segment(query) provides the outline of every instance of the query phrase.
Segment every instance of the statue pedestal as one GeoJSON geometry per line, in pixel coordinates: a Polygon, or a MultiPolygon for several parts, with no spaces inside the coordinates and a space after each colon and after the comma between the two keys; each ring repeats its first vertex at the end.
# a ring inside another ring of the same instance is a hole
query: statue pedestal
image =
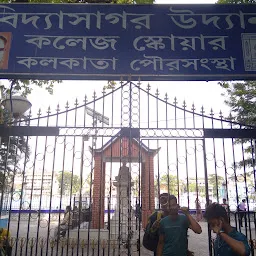
{"type": "Polygon", "coordinates": [[[114,239],[119,239],[123,242],[125,242],[129,239],[131,240],[134,233],[136,229],[136,220],[134,214],[134,210],[132,209],[130,199],[131,201],[131,192],[130,194],[131,188],[134,184],[133,182],[130,182],[121,180],[122,181],[116,181],[112,184],[117,188],[117,202],[114,215],[113,216],[110,222],[110,228],[111,238],[114,239]]]}

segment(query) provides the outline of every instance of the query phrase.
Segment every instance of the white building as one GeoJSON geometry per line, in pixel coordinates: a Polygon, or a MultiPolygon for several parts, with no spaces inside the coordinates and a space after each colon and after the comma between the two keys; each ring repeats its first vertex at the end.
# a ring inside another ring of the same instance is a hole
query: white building
{"type": "Polygon", "coordinates": [[[44,173],[41,169],[40,171],[35,171],[33,174],[33,171],[26,171],[23,178],[22,174],[21,176],[16,176],[15,179],[14,186],[14,190],[17,191],[21,190],[22,186],[22,182],[23,184],[23,191],[25,191],[27,196],[28,195],[38,196],[43,195],[50,195],[52,190],[52,194],[59,194],[59,185],[57,179],[57,174],[50,171],[44,171],[44,173]]]}

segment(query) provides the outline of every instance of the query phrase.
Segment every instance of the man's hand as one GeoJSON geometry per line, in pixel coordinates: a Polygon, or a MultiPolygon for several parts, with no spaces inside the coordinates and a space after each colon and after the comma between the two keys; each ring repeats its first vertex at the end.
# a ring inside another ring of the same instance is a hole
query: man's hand
{"type": "Polygon", "coordinates": [[[189,213],[189,211],[188,207],[180,207],[180,210],[186,215],[190,214],[189,213]]]}
{"type": "Polygon", "coordinates": [[[194,256],[194,252],[187,250],[187,256],[194,256]]]}
{"type": "Polygon", "coordinates": [[[213,232],[217,234],[219,234],[219,233],[222,229],[223,224],[222,220],[218,220],[217,224],[216,225],[212,227],[213,232]]]}

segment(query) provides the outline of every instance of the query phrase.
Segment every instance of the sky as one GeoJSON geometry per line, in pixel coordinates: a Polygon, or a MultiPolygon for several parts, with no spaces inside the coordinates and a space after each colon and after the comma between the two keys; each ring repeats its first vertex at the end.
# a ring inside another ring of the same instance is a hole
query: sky
{"type": "MultiPolygon", "coordinates": [[[[142,82],[141,88],[146,88],[149,83],[153,94],[158,89],[160,93],[160,98],[164,98],[165,93],[168,93],[171,103],[176,96],[181,106],[185,99],[189,107],[194,103],[197,108],[204,106],[209,113],[211,108],[217,113],[221,110],[228,115],[229,109],[224,103],[225,97],[221,96],[224,91],[218,84],[218,82],[213,81],[209,82],[199,81],[173,81],[161,82],[154,81],[150,82],[142,82]]],[[[92,100],[94,90],[99,97],[101,94],[103,86],[107,85],[107,81],[64,81],[60,84],[56,84],[54,87],[54,94],[50,95],[42,89],[35,88],[32,94],[28,97],[32,104],[32,111],[34,116],[40,107],[44,114],[50,105],[52,109],[56,108],[57,104],[60,104],[62,111],[67,101],[72,105],[74,105],[76,98],[81,105],[86,94],[89,100],[92,100]]]]}

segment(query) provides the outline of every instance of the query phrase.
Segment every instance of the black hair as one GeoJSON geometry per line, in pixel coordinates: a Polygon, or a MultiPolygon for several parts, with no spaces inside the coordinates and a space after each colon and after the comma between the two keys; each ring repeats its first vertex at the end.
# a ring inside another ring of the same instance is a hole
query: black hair
{"type": "Polygon", "coordinates": [[[227,213],[224,207],[217,203],[212,203],[214,204],[209,205],[206,210],[204,216],[207,221],[212,220],[210,219],[215,219],[222,218],[227,222],[228,222],[228,218],[227,213]]]}
{"type": "Polygon", "coordinates": [[[176,196],[172,195],[170,195],[169,198],[169,200],[175,200],[177,203],[177,199],[176,196]]]}
{"type": "Polygon", "coordinates": [[[177,203],[177,199],[176,196],[172,195],[168,193],[164,193],[160,194],[160,199],[162,197],[166,197],[170,200],[175,200],[177,203]]]}
{"type": "Polygon", "coordinates": [[[159,197],[159,198],[164,197],[169,197],[169,193],[161,193],[159,197]]]}
{"type": "Polygon", "coordinates": [[[245,202],[247,200],[243,199],[242,202],[245,202]]]}

